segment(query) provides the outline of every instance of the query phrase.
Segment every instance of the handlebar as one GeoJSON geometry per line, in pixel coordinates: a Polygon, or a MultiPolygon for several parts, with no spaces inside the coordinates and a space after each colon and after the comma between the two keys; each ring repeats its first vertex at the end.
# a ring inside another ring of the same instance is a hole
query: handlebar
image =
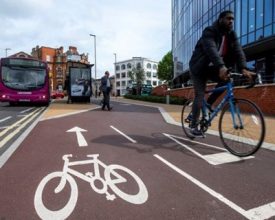
{"type": "MultiPolygon", "coordinates": [[[[252,75],[252,80],[246,87],[245,85],[245,89],[249,89],[254,87],[256,85],[256,81],[258,77],[256,73],[255,75],[252,75]]],[[[245,78],[244,75],[236,72],[230,72],[229,70],[229,75],[231,79],[234,75],[235,76],[242,78],[245,78]]]]}

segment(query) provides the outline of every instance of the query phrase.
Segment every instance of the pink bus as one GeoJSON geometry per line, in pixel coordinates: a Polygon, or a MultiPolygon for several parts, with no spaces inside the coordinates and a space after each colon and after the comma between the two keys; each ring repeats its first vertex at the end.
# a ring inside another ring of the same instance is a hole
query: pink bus
{"type": "Polygon", "coordinates": [[[48,67],[46,62],[28,58],[11,58],[2,58],[0,64],[0,102],[9,102],[11,105],[22,102],[37,103],[48,105],[50,101],[49,73],[48,67]]]}

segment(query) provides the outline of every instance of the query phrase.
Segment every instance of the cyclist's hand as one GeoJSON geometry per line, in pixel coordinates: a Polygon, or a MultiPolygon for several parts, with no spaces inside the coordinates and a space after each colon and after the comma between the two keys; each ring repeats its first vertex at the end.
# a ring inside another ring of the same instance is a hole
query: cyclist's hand
{"type": "Polygon", "coordinates": [[[252,83],[253,82],[255,77],[256,77],[256,73],[250,71],[246,69],[243,69],[242,72],[243,75],[247,78],[250,83],[252,83]]]}
{"type": "Polygon", "coordinates": [[[228,68],[224,67],[223,67],[219,69],[219,76],[221,80],[225,81],[229,80],[229,72],[228,68]]]}

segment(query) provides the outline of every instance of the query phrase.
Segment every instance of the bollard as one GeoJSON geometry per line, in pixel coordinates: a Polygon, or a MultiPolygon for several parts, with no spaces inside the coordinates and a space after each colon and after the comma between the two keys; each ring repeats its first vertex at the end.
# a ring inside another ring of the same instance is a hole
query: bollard
{"type": "MultiPolygon", "coordinates": [[[[168,93],[170,92],[166,93],[166,104],[170,104],[170,93],[168,93]]],[[[166,89],[169,91],[170,89],[171,88],[166,89]]]]}

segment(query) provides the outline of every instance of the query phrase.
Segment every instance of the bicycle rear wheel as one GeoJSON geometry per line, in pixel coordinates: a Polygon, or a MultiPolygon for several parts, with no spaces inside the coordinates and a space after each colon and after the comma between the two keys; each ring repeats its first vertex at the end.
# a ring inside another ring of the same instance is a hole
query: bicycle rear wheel
{"type": "Polygon", "coordinates": [[[234,99],[232,107],[234,108],[231,112],[230,103],[227,103],[222,110],[219,121],[219,132],[221,140],[224,146],[228,151],[237,156],[242,157],[248,156],[254,154],[261,146],[263,142],[265,135],[265,124],[262,112],[260,110],[254,103],[248,100],[244,99],[234,99]],[[234,124],[233,118],[236,120],[234,124]]]}

